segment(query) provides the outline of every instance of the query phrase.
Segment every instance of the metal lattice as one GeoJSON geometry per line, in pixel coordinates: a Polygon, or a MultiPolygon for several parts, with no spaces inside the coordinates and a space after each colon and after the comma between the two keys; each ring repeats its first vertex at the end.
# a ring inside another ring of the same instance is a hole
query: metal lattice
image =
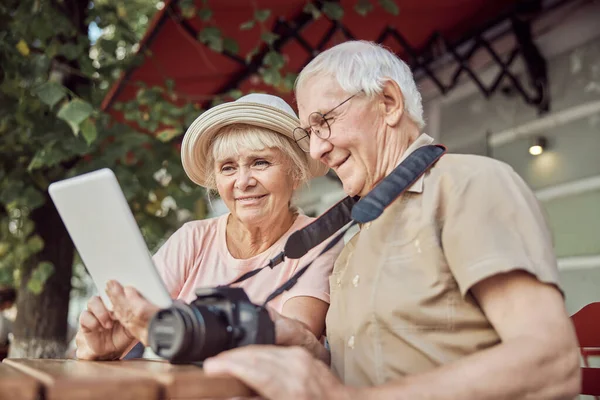
{"type": "MultiPolygon", "coordinates": [[[[376,41],[382,43],[392,41],[402,49],[402,55],[410,66],[417,80],[424,78],[430,79],[441,94],[447,94],[460,83],[460,77],[465,76],[472,81],[486,98],[500,90],[518,93],[525,103],[537,108],[540,113],[548,111],[550,103],[546,62],[533,41],[530,24],[533,16],[538,15],[542,12],[539,2],[529,2],[528,6],[534,5],[534,9],[525,10],[529,13],[528,18],[521,18],[523,11],[516,8],[509,13],[498,17],[480,29],[455,42],[451,42],[438,32],[433,33],[423,48],[417,49],[411,46],[399,30],[392,26],[384,26],[376,41]],[[476,71],[470,67],[470,61],[475,54],[482,49],[488,53],[493,63],[500,69],[491,84],[486,85],[476,71]],[[504,58],[494,50],[491,42],[498,37],[487,39],[487,32],[498,28],[502,24],[509,27],[502,35],[510,34],[514,35],[514,46],[504,58]],[[441,58],[449,59],[455,69],[449,80],[443,81],[435,69],[441,58]],[[528,84],[523,83],[521,78],[510,70],[519,57],[525,62],[528,84]]],[[[278,35],[278,39],[273,42],[272,49],[279,52],[289,41],[295,41],[306,53],[305,65],[324,49],[334,35],[340,33],[348,40],[356,39],[349,28],[340,21],[329,20],[330,26],[313,48],[301,33],[315,21],[311,14],[302,11],[288,21],[280,17],[275,23],[271,33],[278,35]]],[[[222,54],[244,67],[241,72],[220,88],[219,93],[225,93],[238,88],[247,79],[258,72],[263,65],[265,57],[271,48],[264,45],[249,63],[237,55],[223,50],[222,54]]],[[[197,41],[198,32],[177,10],[176,1],[169,5],[171,15],[190,37],[197,41]]],[[[322,9],[322,3],[315,2],[316,7],[322,9]]]]}

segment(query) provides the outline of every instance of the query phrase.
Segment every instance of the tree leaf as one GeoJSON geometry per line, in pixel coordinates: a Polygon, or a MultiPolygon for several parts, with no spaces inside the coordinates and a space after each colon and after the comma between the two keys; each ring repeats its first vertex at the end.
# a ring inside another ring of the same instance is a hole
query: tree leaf
{"type": "Polygon", "coordinates": [[[88,146],[92,144],[96,139],[98,135],[97,128],[95,122],[91,120],[93,119],[87,118],[81,125],[81,132],[83,137],[88,145],[88,146]]]}
{"type": "Polygon", "coordinates": [[[61,46],[59,53],[63,55],[69,60],[74,60],[79,57],[82,51],[82,49],[79,45],[72,43],[66,43],[61,46]]]}
{"type": "Polygon", "coordinates": [[[29,238],[27,242],[27,246],[29,250],[32,254],[34,254],[40,251],[44,248],[44,242],[43,240],[40,236],[36,234],[29,238]]]}
{"type": "Polygon", "coordinates": [[[182,6],[180,7],[181,13],[182,16],[187,19],[193,18],[196,13],[196,8],[192,5],[193,6],[184,7],[182,6]]]}
{"type": "Polygon", "coordinates": [[[273,45],[273,44],[279,37],[280,36],[272,32],[265,32],[261,34],[261,39],[266,43],[269,45],[273,45]]]}
{"type": "Polygon", "coordinates": [[[279,70],[272,68],[266,68],[261,74],[264,82],[269,85],[276,86],[281,82],[281,75],[279,71],[279,70]]]}
{"type": "Polygon", "coordinates": [[[354,10],[360,15],[364,17],[365,16],[373,10],[373,6],[371,2],[368,0],[358,0],[356,4],[354,6],[354,10]]]}
{"type": "Polygon", "coordinates": [[[33,271],[27,284],[27,288],[34,294],[39,295],[43,291],[43,287],[48,278],[54,273],[54,268],[53,264],[47,261],[41,261],[36,267],[33,271]]]}
{"type": "Polygon", "coordinates": [[[117,40],[112,39],[108,39],[104,37],[103,37],[98,40],[97,45],[105,52],[109,54],[114,55],[118,46],[117,44],[117,40]]]}
{"type": "Polygon", "coordinates": [[[250,64],[250,63],[254,57],[258,52],[259,50],[257,46],[250,51],[248,53],[245,58],[246,64],[250,64]]]}
{"type": "Polygon", "coordinates": [[[298,74],[294,73],[288,72],[285,76],[283,80],[283,84],[286,89],[288,90],[292,90],[294,86],[298,74]]]}
{"type": "Polygon", "coordinates": [[[312,2],[308,2],[303,9],[303,12],[308,14],[312,14],[313,19],[317,19],[321,16],[321,12],[312,2]]]}
{"type": "Polygon", "coordinates": [[[172,92],[174,90],[175,86],[175,81],[172,79],[170,78],[165,80],[165,85],[168,91],[172,92]]]}
{"type": "Polygon", "coordinates": [[[43,103],[47,104],[51,108],[62,99],[65,97],[66,93],[65,88],[57,82],[48,81],[34,89],[33,92],[43,103]]]}
{"type": "Polygon", "coordinates": [[[33,186],[28,186],[20,196],[19,200],[22,205],[29,208],[31,210],[35,209],[39,207],[45,203],[46,200],[43,194],[33,186]]]}
{"type": "Polygon", "coordinates": [[[182,134],[181,130],[174,128],[168,128],[162,130],[157,133],[156,138],[162,142],[168,142],[172,140],[174,138],[181,135],[182,134]]]}
{"type": "Polygon", "coordinates": [[[228,95],[229,96],[235,100],[236,100],[241,97],[242,97],[243,93],[241,90],[237,89],[232,89],[227,93],[228,95]]]}
{"type": "Polygon", "coordinates": [[[205,7],[200,10],[199,9],[198,15],[202,21],[209,21],[213,14],[212,9],[205,7]]]}
{"type": "Polygon", "coordinates": [[[255,20],[250,20],[241,24],[239,28],[241,30],[249,30],[253,28],[255,24],[255,20]]]}
{"type": "Polygon", "coordinates": [[[238,54],[239,52],[239,46],[236,40],[232,38],[227,37],[223,39],[223,50],[224,50],[232,54],[238,54]]]}
{"type": "Polygon", "coordinates": [[[87,118],[91,115],[94,109],[90,104],[84,101],[79,99],[75,99],[64,105],[59,111],[57,117],[67,122],[71,127],[75,135],[78,135],[79,131],[79,125],[87,118]]]}
{"type": "Polygon", "coordinates": [[[218,52],[223,52],[223,41],[222,34],[220,29],[216,27],[206,27],[198,34],[198,39],[212,49],[218,52]]]}
{"type": "Polygon", "coordinates": [[[395,0],[378,0],[379,3],[385,11],[395,16],[399,16],[399,8],[397,4],[396,5],[395,0]]]}
{"type": "Polygon", "coordinates": [[[278,69],[279,69],[285,65],[285,60],[284,58],[279,52],[271,50],[265,55],[264,62],[265,65],[278,69]]]}
{"type": "Polygon", "coordinates": [[[339,20],[343,19],[344,11],[342,7],[339,3],[331,1],[325,1],[323,5],[323,13],[328,17],[333,20],[339,20]]]}
{"type": "Polygon", "coordinates": [[[211,40],[218,39],[216,38],[221,38],[222,34],[220,29],[216,27],[209,27],[211,26],[203,28],[199,33],[198,38],[198,39],[204,43],[206,43],[211,40]]]}
{"type": "Polygon", "coordinates": [[[264,22],[268,19],[271,14],[271,10],[267,9],[262,9],[264,10],[256,10],[254,14],[254,18],[258,21],[260,22],[264,22]]]}
{"type": "Polygon", "coordinates": [[[16,47],[19,53],[24,56],[26,57],[30,54],[30,50],[28,44],[22,39],[17,43],[16,47]]]}
{"type": "Polygon", "coordinates": [[[59,144],[56,140],[47,141],[42,148],[37,151],[28,166],[27,171],[30,173],[37,169],[53,166],[71,157],[59,144]]]}

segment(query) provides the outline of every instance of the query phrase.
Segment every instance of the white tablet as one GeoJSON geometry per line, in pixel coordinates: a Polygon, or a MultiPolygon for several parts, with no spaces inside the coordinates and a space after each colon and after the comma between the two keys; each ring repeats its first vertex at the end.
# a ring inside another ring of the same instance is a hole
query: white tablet
{"type": "Polygon", "coordinates": [[[74,243],[106,306],[112,310],[112,306],[105,292],[106,283],[110,280],[115,280],[124,286],[131,286],[138,290],[147,300],[162,308],[168,307],[173,303],[155,267],[142,235],[114,173],[106,168],[54,183],[49,186],[49,193],[74,243]]]}

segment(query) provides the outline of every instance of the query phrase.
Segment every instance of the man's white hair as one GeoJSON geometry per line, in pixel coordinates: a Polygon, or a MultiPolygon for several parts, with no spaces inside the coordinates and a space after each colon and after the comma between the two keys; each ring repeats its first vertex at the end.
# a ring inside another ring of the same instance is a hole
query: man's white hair
{"type": "Polygon", "coordinates": [[[398,84],[402,92],[404,100],[404,110],[421,131],[425,125],[421,95],[418,90],[411,71],[407,64],[389,50],[378,44],[366,41],[348,41],[333,47],[318,55],[300,72],[295,84],[296,91],[310,78],[317,75],[331,75],[335,78],[342,89],[351,95],[362,91],[370,97],[381,92],[385,81],[391,79],[398,84]]]}

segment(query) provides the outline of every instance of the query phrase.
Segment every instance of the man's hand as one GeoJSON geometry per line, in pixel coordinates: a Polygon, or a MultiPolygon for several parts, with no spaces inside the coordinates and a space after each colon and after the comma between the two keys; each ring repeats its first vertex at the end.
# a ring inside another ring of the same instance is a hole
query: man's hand
{"type": "Polygon", "coordinates": [[[76,336],[76,357],[85,360],[108,360],[117,359],[133,343],[134,338],[119,322],[114,320],[99,296],[94,296],[88,302],[86,310],[81,313],[79,320],[79,329],[76,336]]]}
{"type": "Polygon", "coordinates": [[[285,399],[309,399],[313,400],[326,399],[346,399],[359,398],[358,390],[343,386],[324,363],[312,357],[305,349],[298,347],[258,346],[247,346],[222,353],[204,362],[203,369],[209,375],[230,375],[239,379],[262,396],[270,400],[285,399]]]}
{"type": "Polygon", "coordinates": [[[117,281],[108,281],[106,291],[108,296],[113,305],[113,316],[132,336],[146,345],[148,344],[148,326],[152,317],[160,308],[149,302],[133,288],[129,287],[123,288],[117,281]]]}

